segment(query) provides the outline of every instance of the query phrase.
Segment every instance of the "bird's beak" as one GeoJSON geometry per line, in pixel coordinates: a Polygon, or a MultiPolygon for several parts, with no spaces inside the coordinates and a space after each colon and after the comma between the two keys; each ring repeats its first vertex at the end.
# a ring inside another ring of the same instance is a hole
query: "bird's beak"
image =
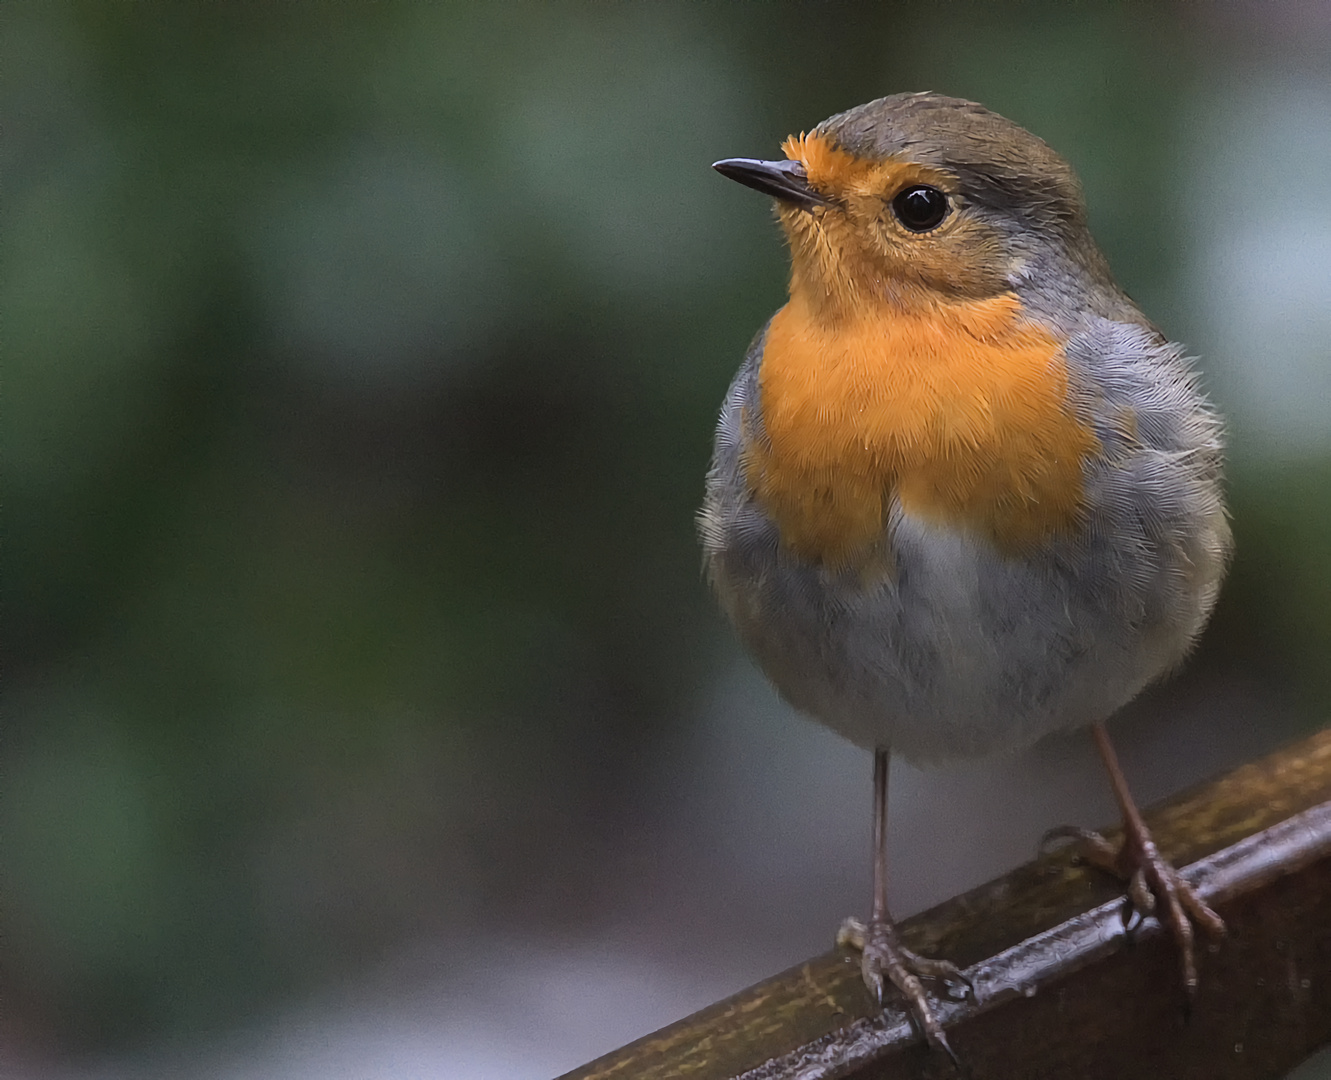
{"type": "Polygon", "coordinates": [[[807,211],[819,206],[829,205],[829,200],[809,186],[804,164],[792,160],[771,161],[743,158],[730,158],[715,162],[712,167],[724,176],[807,211]]]}

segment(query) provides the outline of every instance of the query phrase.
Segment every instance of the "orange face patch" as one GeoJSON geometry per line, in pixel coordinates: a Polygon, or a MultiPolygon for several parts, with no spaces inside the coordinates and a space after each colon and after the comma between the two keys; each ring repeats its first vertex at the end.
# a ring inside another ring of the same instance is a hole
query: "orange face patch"
{"type": "Polygon", "coordinates": [[[895,157],[878,160],[859,158],[814,133],[788,138],[783,146],[787,156],[804,164],[808,183],[834,202],[809,212],[789,204],[779,204],[779,214],[792,251],[792,294],[802,290],[821,318],[835,317],[841,308],[855,308],[882,296],[885,282],[928,288],[950,296],[992,296],[1007,289],[1008,258],[1001,238],[990,224],[964,211],[957,177],[940,168],[895,157]],[[938,228],[924,234],[912,233],[897,222],[889,204],[895,195],[916,184],[942,189],[952,202],[952,211],[938,228]]]}
{"type": "Polygon", "coordinates": [[[951,179],[943,170],[916,163],[893,158],[874,160],[857,157],[814,132],[788,137],[782,145],[786,158],[803,163],[808,182],[819,191],[836,197],[851,198],[862,196],[878,197],[912,183],[948,184],[951,179]]]}
{"type": "Polygon", "coordinates": [[[788,160],[802,162],[809,182],[820,191],[839,192],[851,189],[873,171],[875,163],[856,157],[815,133],[788,136],[781,147],[788,160]]]}
{"type": "Polygon", "coordinates": [[[1068,377],[1060,343],[1051,332],[1020,319],[1021,303],[1010,293],[977,300],[948,300],[921,289],[911,293],[909,303],[863,305],[832,320],[823,319],[801,290],[793,290],[791,301],[772,319],[759,374],[765,439],[752,442],[746,460],[749,481],[761,504],[779,525],[784,544],[801,557],[836,568],[865,566],[879,554],[894,493],[907,512],[925,519],[975,530],[1006,551],[1018,550],[1076,524],[1082,509],[1082,465],[1099,446],[1093,433],[1073,414],[1068,402],[1068,377]]]}

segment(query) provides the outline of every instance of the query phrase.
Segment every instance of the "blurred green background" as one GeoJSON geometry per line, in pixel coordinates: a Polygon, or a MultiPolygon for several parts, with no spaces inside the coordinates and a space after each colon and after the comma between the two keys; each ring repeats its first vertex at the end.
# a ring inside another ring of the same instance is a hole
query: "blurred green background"
{"type": "Polygon", "coordinates": [[[484,928],[534,926],[546,939],[591,934],[623,898],[618,870],[631,866],[658,768],[735,654],[701,579],[693,527],[716,409],[750,336],[782,299],[786,257],[767,206],[707,168],[722,155],[775,156],[782,137],[873,96],[925,87],[981,100],[1050,140],[1082,173],[1095,232],[1124,286],[1166,331],[1196,349],[1230,425],[1238,562],[1188,685],[1241,677],[1294,732],[1324,724],[1331,688],[1331,91],[1326,4],[1133,4],[195,5],[6,3],[2,49],[5,665],[0,819],[5,1059],[29,1069],[203,1044],[371,967],[412,941],[461,942],[484,928]]]}

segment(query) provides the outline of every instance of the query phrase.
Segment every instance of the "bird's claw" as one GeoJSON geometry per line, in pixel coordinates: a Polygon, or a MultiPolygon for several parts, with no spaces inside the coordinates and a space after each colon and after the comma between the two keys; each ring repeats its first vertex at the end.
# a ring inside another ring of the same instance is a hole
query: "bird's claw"
{"type": "Polygon", "coordinates": [[[885,977],[905,996],[912,1017],[929,1045],[945,1053],[960,1068],[960,1062],[930,1004],[921,979],[926,978],[943,982],[951,988],[955,986],[964,987],[965,995],[974,998],[974,987],[970,979],[951,961],[920,956],[902,945],[894,926],[888,922],[871,922],[867,924],[850,917],[842,923],[837,935],[837,944],[861,951],[861,973],[867,988],[881,1007],[884,1001],[885,977]]]}
{"type": "Polygon", "coordinates": [[[1135,929],[1146,918],[1153,915],[1165,926],[1178,944],[1184,988],[1190,1002],[1195,996],[1199,980],[1196,965],[1194,924],[1213,937],[1225,933],[1224,920],[1201,899],[1197,892],[1159,852],[1149,833],[1135,834],[1130,830],[1120,844],[1114,845],[1097,833],[1072,827],[1061,827],[1046,834],[1042,847],[1051,839],[1074,839],[1079,855],[1089,863],[1127,880],[1128,886],[1122,916],[1125,931],[1135,929]]]}
{"type": "Polygon", "coordinates": [[[1065,825],[1051,828],[1042,836],[1039,846],[1039,854],[1046,854],[1060,841],[1072,841],[1072,846],[1078,856],[1087,862],[1113,873],[1118,873],[1118,848],[1096,832],[1076,826],[1065,825]]]}

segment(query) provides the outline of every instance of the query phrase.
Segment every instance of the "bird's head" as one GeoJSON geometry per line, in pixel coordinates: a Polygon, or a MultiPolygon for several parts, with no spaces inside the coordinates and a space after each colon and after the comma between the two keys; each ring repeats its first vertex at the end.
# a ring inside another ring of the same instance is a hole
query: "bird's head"
{"type": "Polygon", "coordinates": [[[1053,276],[1113,283],[1089,233],[1081,187],[1071,167],[1044,142],[1016,124],[972,102],[928,93],[886,97],[829,118],[810,132],[786,139],[784,162],[734,158],[714,164],[723,175],[773,196],[792,251],[791,292],[830,319],[872,305],[982,299],[1014,291],[1036,276],[1047,283],[1053,276]]]}

